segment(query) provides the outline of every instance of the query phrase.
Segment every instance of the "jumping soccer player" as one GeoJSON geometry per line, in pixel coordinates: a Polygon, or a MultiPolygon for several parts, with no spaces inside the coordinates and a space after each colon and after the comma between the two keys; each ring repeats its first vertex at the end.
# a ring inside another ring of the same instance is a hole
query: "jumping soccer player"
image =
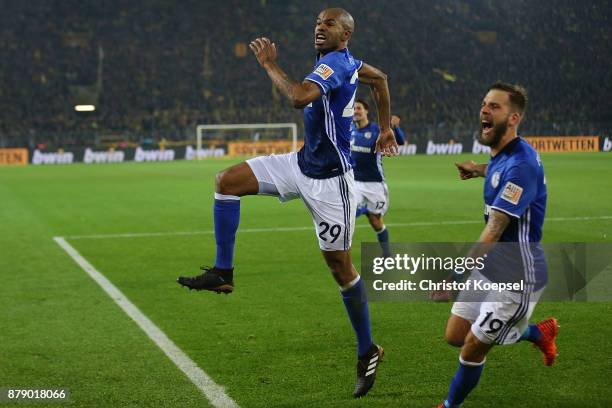
{"type": "Polygon", "coordinates": [[[305,144],[299,152],[258,157],[228,168],[217,175],[214,211],[215,235],[217,247],[215,266],[197,277],[179,277],[177,282],[192,289],[229,293],[233,291],[234,243],[239,221],[241,196],[259,194],[277,196],[281,202],[301,198],[310,212],[323,256],[341,290],[342,297],[357,338],[358,357],[357,380],[353,395],[357,397],[364,396],[373,385],[378,365],[383,356],[383,349],[371,341],[369,309],[364,284],[353,265],[350,250],[355,218],[354,176],[350,163],[350,127],[356,90],[359,81],[371,86],[382,125],[376,148],[385,155],[397,155],[397,146],[390,124],[390,101],[386,75],[377,69],[353,58],[346,46],[354,30],[354,19],[344,9],[332,8],[323,11],[318,15],[314,32],[314,45],[318,53],[313,71],[301,83],[291,80],[277,63],[277,46],[267,38],[258,38],[250,43],[250,48],[274,84],[290,101],[295,108],[304,110],[305,144]]]}
{"type": "MultiPolygon", "coordinates": [[[[382,218],[389,208],[389,199],[388,188],[384,178],[381,153],[376,151],[376,143],[380,130],[379,125],[368,120],[369,106],[364,100],[356,99],[354,107],[354,121],[351,130],[351,157],[354,168],[354,172],[357,202],[357,211],[356,216],[366,215],[370,224],[376,233],[383,252],[383,257],[390,257],[389,240],[389,234],[382,218]]],[[[399,126],[400,118],[392,114],[391,125],[394,131],[397,144],[402,145],[406,142],[403,132],[399,126]]]]}
{"type": "MultiPolygon", "coordinates": [[[[453,306],[446,328],[445,338],[449,344],[461,348],[458,368],[451,382],[446,400],[437,407],[459,407],[478,382],[484,367],[487,354],[494,344],[513,344],[523,340],[531,342],[543,353],[545,365],[553,365],[557,354],[555,341],[558,331],[557,319],[549,318],[536,325],[528,322],[547,281],[547,264],[540,244],[547,198],[547,192],[543,168],[539,155],[525,140],[517,136],[517,130],[525,111],[528,96],[522,86],[498,82],[492,85],[484,97],[480,111],[480,143],[491,147],[491,158],[488,164],[477,164],[472,161],[456,164],[462,180],[485,176],[484,193],[486,226],[468,256],[475,259],[487,255],[483,270],[473,272],[468,279],[496,282],[508,281],[525,283],[521,292],[484,293],[485,298],[470,299],[470,293],[462,292],[453,306]]],[[[460,279],[460,275],[455,274],[455,279],[460,279]]]]}

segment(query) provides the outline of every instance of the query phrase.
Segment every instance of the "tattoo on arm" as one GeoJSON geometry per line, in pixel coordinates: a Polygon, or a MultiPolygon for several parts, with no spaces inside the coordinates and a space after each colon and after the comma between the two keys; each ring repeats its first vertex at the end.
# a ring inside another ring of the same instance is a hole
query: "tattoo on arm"
{"type": "Polygon", "coordinates": [[[293,80],[275,63],[265,65],[266,71],[273,83],[288,100],[292,103],[295,108],[302,108],[304,107],[321,96],[321,91],[318,85],[313,82],[305,80],[304,82],[300,83],[293,80]]]}
{"type": "Polygon", "coordinates": [[[476,258],[481,257],[487,253],[498,241],[504,231],[510,223],[510,216],[500,211],[490,209],[489,218],[487,223],[479,238],[478,242],[473,246],[469,252],[468,257],[476,258]]]}
{"type": "Polygon", "coordinates": [[[483,233],[488,233],[489,239],[494,240],[493,242],[498,241],[501,236],[503,232],[509,224],[510,220],[510,216],[500,211],[493,209],[490,211],[489,218],[487,224],[483,233]]]}
{"type": "Polygon", "coordinates": [[[290,100],[294,101],[294,88],[298,83],[290,79],[286,73],[276,64],[269,64],[266,68],[266,72],[267,72],[274,85],[280,90],[282,94],[290,100]]]}

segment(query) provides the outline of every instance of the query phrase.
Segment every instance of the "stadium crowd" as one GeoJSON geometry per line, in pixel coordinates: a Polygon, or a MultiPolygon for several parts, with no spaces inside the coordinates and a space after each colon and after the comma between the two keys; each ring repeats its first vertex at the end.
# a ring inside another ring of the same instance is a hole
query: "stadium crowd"
{"type": "MultiPolygon", "coordinates": [[[[180,139],[191,135],[197,123],[300,122],[300,112],[289,108],[267,80],[246,46],[253,37],[264,35],[276,41],[280,64],[294,79],[302,79],[314,63],[313,30],[316,15],[326,4],[320,1],[290,2],[271,0],[218,2],[189,0],[178,3],[167,0],[140,2],[113,0],[102,2],[67,0],[33,1],[3,0],[0,21],[0,143],[26,145],[54,138],[66,144],[92,143],[89,134],[121,132],[129,135],[180,139]],[[96,113],[78,114],[73,108],[83,87],[97,106],[96,113]]],[[[356,30],[350,45],[352,54],[384,70],[389,75],[393,110],[410,129],[441,128],[474,128],[479,101],[487,85],[498,79],[524,84],[531,94],[525,129],[535,134],[566,131],[610,133],[612,117],[607,91],[612,88],[611,9],[609,0],[578,2],[563,0],[553,2],[472,0],[410,1],[381,0],[374,3],[360,0],[344,5],[356,18],[356,30]]]]}

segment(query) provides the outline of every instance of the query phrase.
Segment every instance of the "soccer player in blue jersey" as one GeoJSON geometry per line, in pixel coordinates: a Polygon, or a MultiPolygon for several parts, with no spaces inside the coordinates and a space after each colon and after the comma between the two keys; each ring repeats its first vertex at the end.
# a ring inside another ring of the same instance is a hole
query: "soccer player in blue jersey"
{"type": "Polygon", "coordinates": [[[540,244],[547,199],[547,192],[543,168],[539,155],[528,143],[517,135],[517,130],[525,111],[528,96],[522,86],[498,82],[492,85],[483,99],[480,111],[480,129],[479,142],[491,147],[491,158],[488,164],[477,164],[472,161],[456,164],[462,180],[484,176],[485,227],[468,256],[474,259],[486,255],[483,269],[472,272],[469,279],[496,282],[523,282],[524,290],[484,293],[485,298],[470,299],[471,293],[461,293],[454,304],[447,323],[445,337],[448,343],[461,348],[458,368],[451,382],[446,400],[438,408],[459,407],[478,382],[483,370],[487,354],[495,344],[513,344],[523,340],[534,343],[543,352],[545,365],[552,365],[556,357],[556,337],[559,329],[556,319],[550,318],[536,324],[529,324],[529,320],[547,281],[547,264],[540,244]]]}
{"type": "Polygon", "coordinates": [[[217,247],[215,266],[197,277],[179,277],[179,283],[192,289],[229,293],[233,291],[233,262],[235,235],[238,228],[241,196],[258,194],[275,196],[284,201],[301,198],[310,212],[322,254],[340,289],[345,306],[356,335],[358,352],[357,380],[353,395],[359,397],[365,395],[373,385],[378,364],[382,360],[383,349],[371,341],[369,309],[364,284],[353,265],[350,250],[355,218],[354,178],[350,160],[350,125],[352,121],[354,101],[358,82],[370,85],[378,108],[381,126],[376,148],[385,155],[397,155],[397,146],[390,124],[390,101],[386,75],[379,70],[353,57],[346,46],[354,30],[354,19],[344,9],[332,8],[322,11],[317,18],[314,33],[314,46],[317,51],[316,62],[313,69],[302,82],[292,81],[277,63],[277,47],[268,38],[258,38],[250,43],[250,48],[274,84],[289,100],[295,108],[304,110],[305,144],[299,152],[286,154],[257,157],[224,170],[217,175],[214,210],[215,236],[217,247]]]}
{"type": "MultiPolygon", "coordinates": [[[[385,181],[382,163],[382,154],[375,149],[380,129],[377,123],[368,121],[369,105],[361,99],[356,99],[354,108],[353,125],[351,129],[351,159],[353,163],[357,201],[357,217],[365,214],[370,224],[376,233],[383,252],[383,256],[387,257],[391,256],[389,245],[389,234],[382,218],[389,208],[389,197],[387,185],[385,181]]],[[[403,145],[405,141],[404,133],[399,126],[400,118],[392,114],[391,124],[398,145],[403,145]]]]}

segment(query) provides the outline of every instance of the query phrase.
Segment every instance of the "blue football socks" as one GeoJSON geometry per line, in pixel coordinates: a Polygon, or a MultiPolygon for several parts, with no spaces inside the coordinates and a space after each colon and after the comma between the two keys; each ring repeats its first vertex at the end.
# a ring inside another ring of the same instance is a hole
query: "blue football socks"
{"type": "Polygon", "coordinates": [[[367,207],[363,206],[359,206],[358,208],[357,206],[356,217],[358,217],[362,215],[366,215],[369,213],[367,209],[367,207]]]}
{"type": "Polygon", "coordinates": [[[468,395],[477,385],[484,368],[485,359],[479,363],[466,362],[460,357],[459,366],[454,376],[450,385],[447,399],[444,402],[445,407],[450,408],[455,408],[460,407],[463,402],[468,395]]]}
{"type": "Polygon", "coordinates": [[[384,225],[383,226],[382,230],[378,231],[377,232],[377,238],[383,252],[383,257],[389,257],[392,255],[391,254],[389,246],[389,235],[388,231],[384,225]]]}
{"type": "Polygon", "coordinates": [[[523,333],[520,339],[521,340],[525,340],[530,342],[535,343],[541,338],[542,334],[540,330],[536,324],[529,324],[527,328],[523,333]]]}
{"type": "Polygon", "coordinates": [[[358,356],[363,356],[368,352],[372,345],[371,331],[369,309],[365,287],[362,279],[359,276],[345,288],[341,289],[342,298],[357,338],[358,356]]]}
{"type": "Polygon", "coordinates": [[[216,247],[216,256],[215,267],[222,269],[229,269],[233,268],[235,236],[238,228],[240,216],[240,198],[236,196],[224,195],[215,193],[214,212],[214,220],[216,247]]]}

